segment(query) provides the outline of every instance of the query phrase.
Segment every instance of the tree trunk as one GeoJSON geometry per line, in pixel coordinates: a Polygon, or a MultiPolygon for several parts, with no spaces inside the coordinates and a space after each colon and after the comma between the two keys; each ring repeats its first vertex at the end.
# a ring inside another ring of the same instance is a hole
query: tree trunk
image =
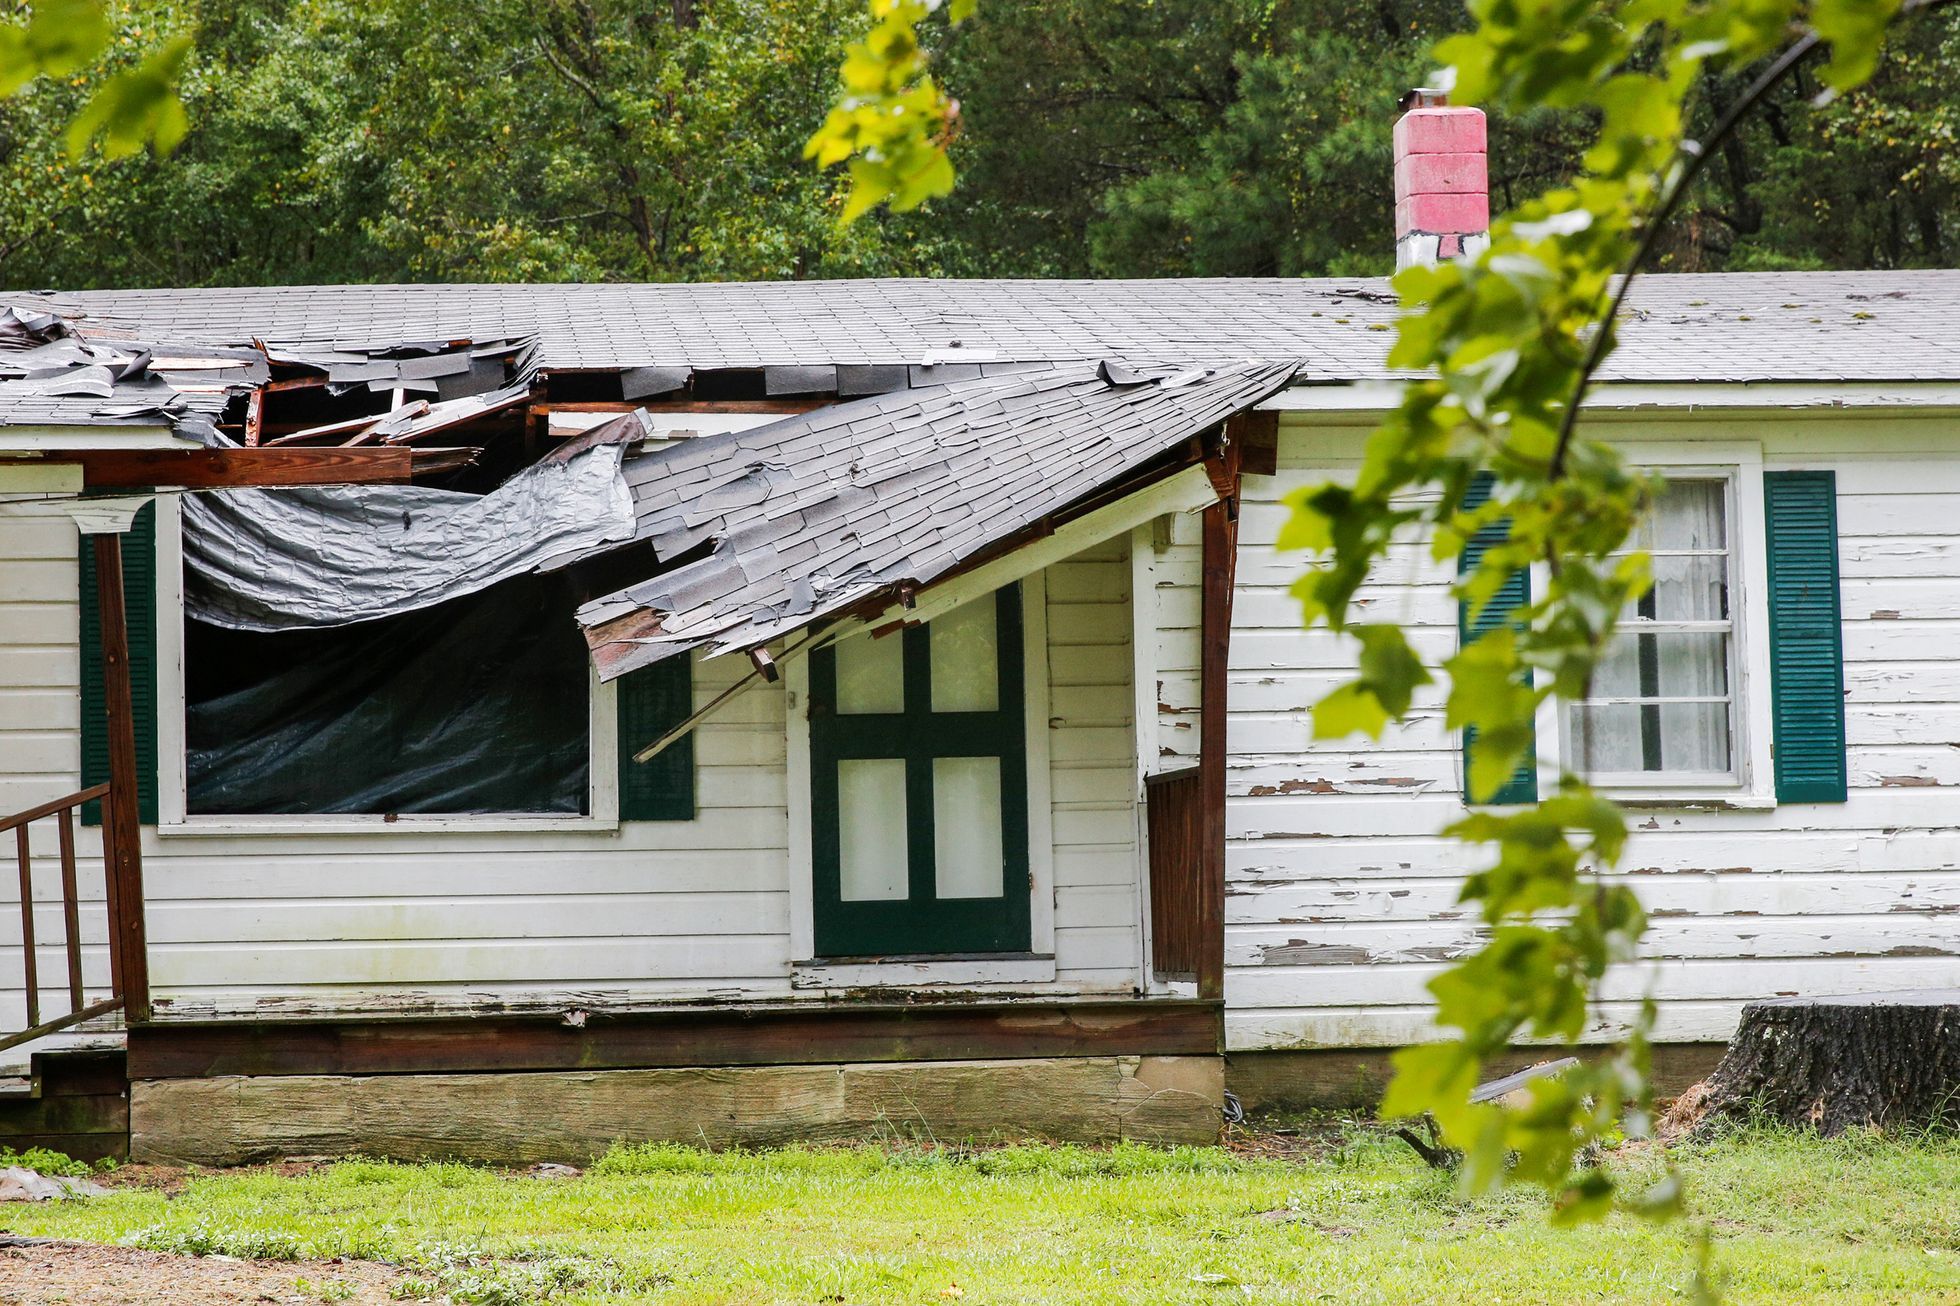
{"type": "Polygon", "coordinates": [[[1666,1132],[1678,1134],[1716,1117],[1767,1118],[1795,1127],[1813,1127],[1828,1137],[1859,1126],[1886,1129],[1960,1126],[1960,989],[1769,1000],[1747,1005],[1729,1049],[1712,1077],[1683,1094],[1668,1118],[1666,1132]]]}

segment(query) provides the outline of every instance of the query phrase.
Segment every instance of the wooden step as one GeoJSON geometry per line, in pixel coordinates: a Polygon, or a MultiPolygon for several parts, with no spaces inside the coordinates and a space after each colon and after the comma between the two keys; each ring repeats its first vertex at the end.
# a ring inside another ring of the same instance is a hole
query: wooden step
{"type": "Polygon", "coordinates": [[[30,1076],[0,1080],[0,1146],[18,1152],[37,1147],[62,1152],[76,1159],[93,1162],[108,1158],[127,1160],[129,1103],[125,1055],[119,1050],[86,1049],[35,1053],[30,1076]]]}

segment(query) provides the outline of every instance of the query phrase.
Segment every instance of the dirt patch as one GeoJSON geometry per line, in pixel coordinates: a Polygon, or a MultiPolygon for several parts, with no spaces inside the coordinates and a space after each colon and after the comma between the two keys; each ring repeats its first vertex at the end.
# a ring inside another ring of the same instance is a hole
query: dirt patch
{"type": "Polygon", "coordinates": [[[366,1262],[340,1260],[284,1262],[238,1260],[219,1256],[196,1257],[68,1241],[10,1239],[0,1243],[0,1301],[28,1306],[105,1306],[230,1306],[234,1304],[345,1302],[363,1306],[391,1303],[390,1290],[406,1276],[393,1268],[366,1262]]]}
{"type": "Polygon", "coordinates": [[[176,1166],[129,1163],[91,1175],[92,1181],[108,1189],[144,1189],[157,1191],[170,1198],[180,1196],[190,1182],[201,1175],[221,1173],[231,1175],[262,1173],[288,1178],[299,1177],[320,1169],[331,1162],[326,1158],[299,1158],[258,1165],[217,1170],[203,1170],[176,1166]]]}
{"type": "Polygon", "coordinates": [[[1281,1125],[1271,1120],[1255,1119],[1241,1125],[1227,1127],[1223,1141],[1226,1150],[1244,1157],[1306,1164],[1324,1161],[1351,1145],[1357,1133],[1378,1131],[1375,1125],[1358,1125],[1352,1119],[1330,1118],[1309,1118],[1281,1125]]]}
{"type": "Polygon", "coordinates": [[[1697,1128],[1708,1115],[1714,1104],[1711,1081],[1705,1080],[1690,1087],[1665,1106],[1656,1131],[1661,1141],[1671,1143],[1683,1139],[1697,1128]]]}
{"type": "Polygon", "coordinates": [[[155,1189],[170,1197],[178,1196],[188,1184],[190,1172],[180,1167],[133,1164],[125,1164],[112,1169],[100,1172],[92,1176],[95,1182],[108,1189],[155,1189]]]}

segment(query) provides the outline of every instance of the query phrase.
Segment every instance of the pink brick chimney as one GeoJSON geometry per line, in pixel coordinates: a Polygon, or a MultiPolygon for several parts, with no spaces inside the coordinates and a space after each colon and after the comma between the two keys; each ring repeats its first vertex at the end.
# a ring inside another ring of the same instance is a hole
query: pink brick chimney
{"type": "Polygon", "coordinates": [[[1481,250],[1488,242],[1489,216],[1486,121],[1484,113],[1477,108],[1449,106],[1445,93],[1420,87],[1402,99],[1405,111],[1393,127],[1398,270],[1416,264],[1428,265],[1481,250]]]}

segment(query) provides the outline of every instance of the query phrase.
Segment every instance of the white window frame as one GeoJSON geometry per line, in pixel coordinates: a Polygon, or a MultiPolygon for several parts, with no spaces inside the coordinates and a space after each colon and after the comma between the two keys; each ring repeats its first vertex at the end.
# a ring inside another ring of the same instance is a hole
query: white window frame
{"type": "Polygon", "coordinates": [[[382,831],[615,831],[619,828],[618,805],[616,688],[589,671],[588,813],[557,815],[547,813],[475,814],[189,814],[187,810],[186,719],[184,648],[183,544],[181,506],[176,496],[159,497],[157,528],[158,816],[159,836],[210,836],[288,834],[372,834],[382,831]]]}
{"type": "MultiPolygon", "coordinates": [[[[814,958],[814,856],[812,822],[808,657],[798,657],[785,668],[788,776],[791,981],[795,989],[1008,985],[1052,982],[1055,978],[1055,878],[1049,732],[1050,675],[1045,575],[1038,571],[1020,579],[1024,660],[1023,680],[1030,882],[1030,953],[1027,957],[827,963],[814,958]]],[[[864,630],[855,630],[846,638],[871,638],[864,630]]]]}
{"type": "MultiPolygon", "coordinates": [[[[1620,449],[1634,467],[1673,479],[1725,480],[1730,572],[1730,670],[1732,772],[1727,775],[1648,776],[1642,773],[1599,775],[1589,781],[1603,793],[1628,806],[1758,808],[1775,807],[1773,768],[1768,750],[1773,736],[1767,600],[1768,587],[1761,445],[1754,442],[1625,442],[1620,449]]],[[[1554,793],[1561,772],[1567,768],[1566,735],[1569,704],[1554,697],[1541,706],[1535,725],[1540,743],[1539,792],[1554,793]]],[[[1550,579],[1540,568],[1533,584],[1543,587],[1550,579]]]]}

